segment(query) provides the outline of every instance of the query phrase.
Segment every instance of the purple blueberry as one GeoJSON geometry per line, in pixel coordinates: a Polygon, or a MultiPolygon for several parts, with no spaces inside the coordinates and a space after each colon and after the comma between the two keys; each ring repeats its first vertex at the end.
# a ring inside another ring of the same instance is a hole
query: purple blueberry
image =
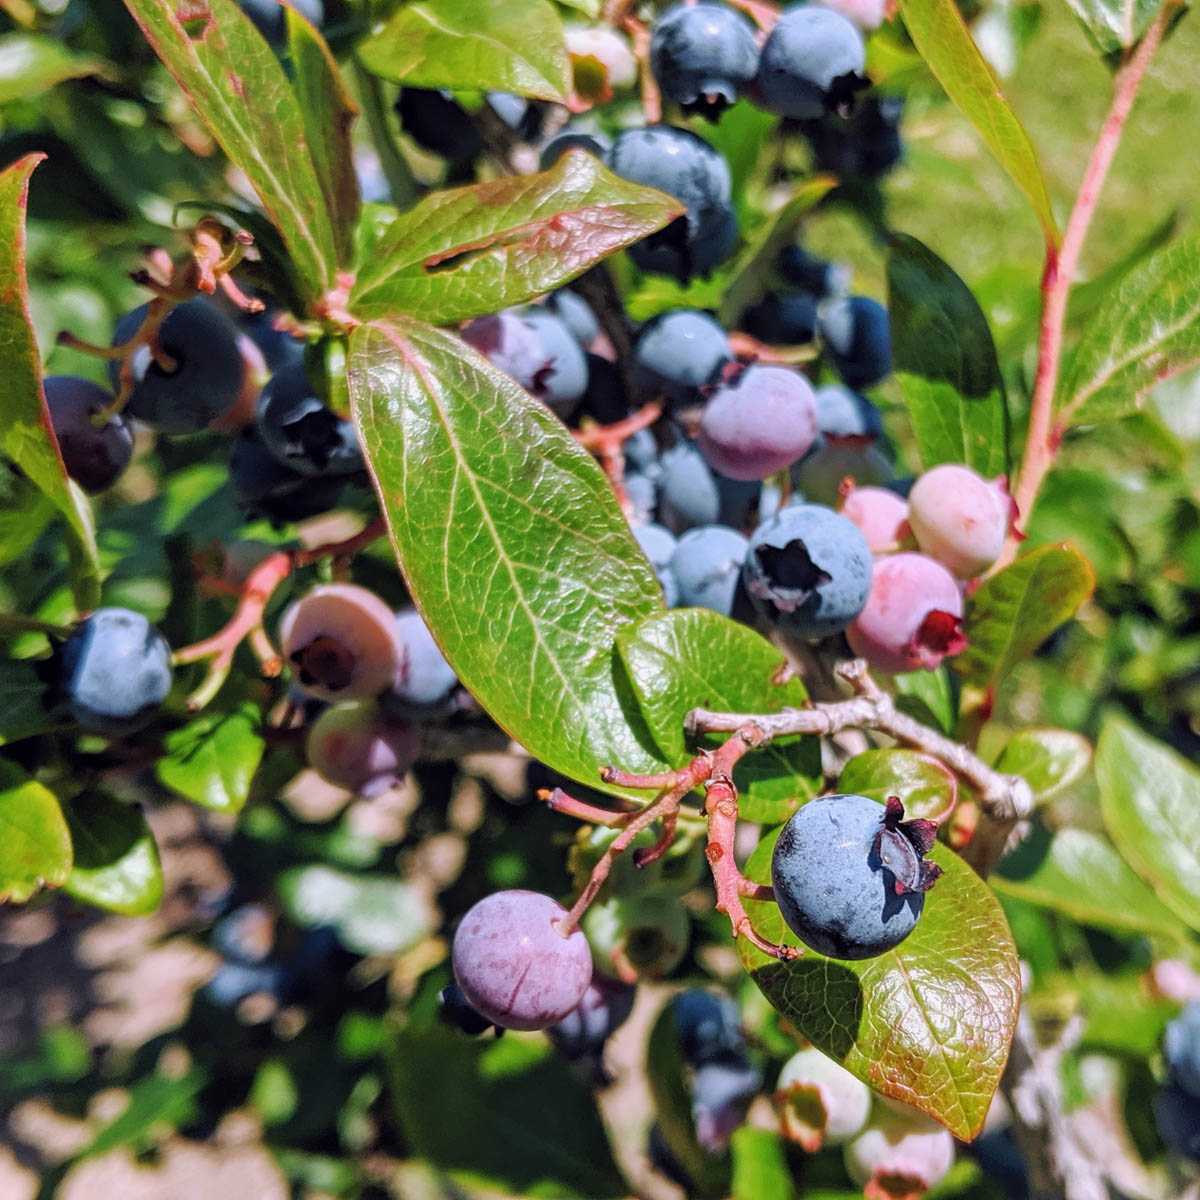
{"type": "Polygon", "coordinates": [[[523,314],[524,323],[534,329],[540,341],[547,366],[539,377],[541,398],[565,420],[573,413],[586,389],[588,378],[588,364],[583,350],[565,322],[546,308],[532,307],[523,314]]]}
{"type": "Polygon", "coordinates": [[[936,836],[936,826],[926,820],[903,821],[903,807],[894,796],[885,807],[862,795],[836,794],[809,801],[791,817],[780,833],[772,858],[772,883],[776,901],[789,928],[809,947],[830,957],[855,960],[878,956],[901,943],[915,927],[923,909],[925,894],[942,871],[924,858],[936,836]]]}
{"type": "Polygon", "coordinates": [[[551,365],[538,329],[520,314],[512,311],[505,311],[475,319],[463,328],[462,337],[498,369],[509,375],[525,389],[535,395],[542,395],[551,365]]]}
{"type": "Polygon", "coordinates": [[[837,109],[849,103],[856,92],[868,85],[863,73],[865,66],[865,46],[861,33],[851,22],[838,13],[818,5],[800,4],[786,10],[763,45],[754,89],[766,108],[783,116],[801,119],[815,119],[828,109],[837,109]]]}
{"type": "Polygon", "coordinates": [[[92,418],[112,405],[114,398],[110,392],[86,379],[70,376],[48,376],[43,383],[50,419],[68,475],[90,494],[102,492],[112,485],[130,463],[133,450],[133,437],[128,422],[119,414],[112,417],[99,429],[93,423],[92,418]]]}
{"type": "Polygon", "coordinates": [[[718,118],[723,109],[735,102],[740,92],[756,75],[759,54],[752,25],[740,14],[725,5],[702,0],[698,4],[677,3],[665,12],[654,27],[650,49],[651,70],[664,96],[676,102],[688,113],[698,112],[711,119],[718,118]]]}

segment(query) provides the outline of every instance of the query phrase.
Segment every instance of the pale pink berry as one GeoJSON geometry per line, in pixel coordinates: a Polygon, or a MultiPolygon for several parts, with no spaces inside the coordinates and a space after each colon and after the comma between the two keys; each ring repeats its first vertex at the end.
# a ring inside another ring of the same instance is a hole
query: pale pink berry
{"type": "Polygon", "coordinates": [[[914,1110],[911,1115],[903,1115],[890,1108],[880,1108],[866,1130],[846,1146],[844,1154],[847,1173],[873,1200],[912,1200],[923,1195],[945,1177],[953,1163],[955,1150],[953,1137],[948,1131],[914,1110]]]}
{"type": "Polygon", "coordinates": [[[306,755],[310,766],[328,782],[364,796],[371,796],[399,782],[416,760],[420,749],[420,735],[409,722],[388,718],[373,700],[360,700],[333,705],[321,713],[310,729],[306,743],[306,755]]]}
{"type": "Polygon", "coordinates": [[[854,488],[846,494],[840,512],[862,532],[873,555],[894,551],[903,540],[911,535],[908,503],[896,493],[885,488],[867,486],[854,488]]]}
{"type": "Polygon", "coordinates": [[[920,549],[941,563],[960,579],[972,579],[993,564],[1000,555],[1012,521],[1012,502],[1001,479],[988,481],[968,467],[956,464],[945,464],[931,468],[918,478],[909,495],[910,523],[920,549]]]}

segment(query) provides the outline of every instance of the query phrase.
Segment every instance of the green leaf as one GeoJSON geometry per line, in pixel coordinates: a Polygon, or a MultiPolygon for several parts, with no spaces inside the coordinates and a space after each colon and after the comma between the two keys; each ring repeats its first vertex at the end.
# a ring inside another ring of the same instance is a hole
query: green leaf
{"type": "Polygon", "coordinates": [[[0,368],[4,381],[0,394],[0,452],[12,460],[65,517],[74,537],[72,585],[80,609],[94,608],[99,602],[99,567],[91,509],[86,497],[68,478],[51,427],[41,383],[41,365],[28,307],[25,218],[30,174],[44,156],[31,153],[0,173],[0,368]]]}
{"type": "Polygon", "coordinates": [[[1006,744],[995,765],[997,770],[1007,774],[1021,775],[1030,786],[1037,801],[1042,802],[1060,794],[1083,777],[1091,763],[1093,749],[1087,739],[1071,731],[1056,729],[1026,729],[1018,732],[1006,744]]]}
{"type": "Polygon", "coordinates": [[[1098,51],[1105,56],[1132,48],[1140,41],[1162,5],[1162,0],[1068,0],[1068,3],[1098,51]]]}
{"type": "Polygon", "coordinates": [[[884,805],[890,796],[897,796],[903,804],[907,818],[937,819],[947,814],[956,797],[956,782],[953,774],[935,760],[916,751],[896,748],[867,750],[851,758],[844,768],[838,781],[837,790],[842,793],[865,795],[884,805]]]}
{"type": "Polygon", "coordinates": [[[1194,766],[1163,744],[1145,735],[1125,718],[1113,715],[1104,720],[1096,752],[1096,773],[1105,825],[1122,856],[1151,887],[1164,903],[1195,930],[1200,928],[1200,774],[1194,766]]]}
{"type": "Polygon", "coordinates": [[[1086,324],[1056,400],[1060,428],[1118,418],[1138,410],[1148,390],[1157,382],[1200,362],[1200,238],[1190,238],[1166,247],[1128,273],[1086,324]]]}
{"type": "Polygon", "coordinates": [[[780,1135],[777,1131],[757,1128],[748,1124],[742,1126],[733,1133],[731,1143],[733,1165],[732,1200],[791,1200],[796,1194],[780,1135]]]}
{"type": "MultiPolygon", "coordinates": [[[[763,714],[804,705],[808,695],[799,677],[780,684],[774,680],[784,666],[783,654],[753,630],[707,609],[680,609],[651,617],[621,632],[616,643],[647,724],[664,758],[675,768],[684,766],[700,747],[714,747],[726,740],[727,734],[700,739],[690,748],[684,733],[684,717],[691,708],[763,714]]],[[[739,791],[739,813],[746,820],[773,824],[784,820],[820,788],[822,777],[819,740],[811,737],[779,739],[745,756],[735,767],[734,779],[739,791]]]]}
{"type": "Polygon", "coordinates": [[[967,650],[955,659],[955,665],[966,681],[981,688],[1004,679],[1017,663],[1028,657],[1057,627],[1074,616],[1081,603],[1091,595],[1095,578],[1087,561],[1070,545],[1049,545],[1038,548],[986,580],[968,600],[965,628],[970,643],[967,650]]]}
{"type": "Polygon", "coordinates": [[[247,800],[254,775],[263,755],[265,743],[259,731],[260,717],[253,705],[245,704],[231,712],[206,714],[171,732],[164,741],[165,755],[155,766],[161,782],[201,806],[223,812],[237,812],[247,800]]]}
{"type": "Polygon", "coordinates": [[[210,0],[192,9],[176,0],[125,0],[130,11],[150,43],[232,162],[244,172],[281,235],[310,300],[332,286],[338,264],[337,239],[308,143],[309,129],[293,88],[274,52],[234,0],[210,0]]]}
{"type": "Polygon", "coordinates": [[[627,1196],[628,1188],[614,1164],[608,1140],[589,1090],[546,1042],[513,1037],[472,1040],[438,1026],[422,1031],[409,1028],[393,1031],[386,1047],[389,1095],[404,1142],[413,1155],[470,1184],[472,1194],[482,1185],[514,1195],[597,1200],[627,1196]]]}
{"type": "Polygon", "coordinates": [[[25,33],[11,33],[0,37],[0,105],[16,100],[29,99],[67,79],[103,73],[106,66],[97,59],[72,52],[61,42],[52,37],[25,33]]]}
{"type": "Polygon", "coordinates": [[[985,144],[1029,201],[1049,243],[1057,245],[1059,236],[1042,172],[1029,137],[1007,100],[998,77],[979,51],[954,0],[899,0],[899,11],[916,48],[949,97],[975,127],[985,144]]]}
{"type": "Polygon", "coordinates": [[[909,412],[924,468],[947,462],[965,463],[986,477],[1008,473],[1008,416],[1003,384],[992,335],[983,312],[968,287],[946,263],[916,239],[896,233],[891,239],[887,263],[892,350],[895,374],[909,412]]]}
{"type": "Polygon", "coordinates": [[[613,762],[633,771],[663,769],[642,725],[633,699],[619,692],[614,645],[621,628],[662,610],[661,590],[651,568],[634,541],[603,473],[553,414],[454,335],[406,317],[362,325],[351,335],[348,375],[354,415],[398,559],[415,602],[461,681],[502,728],[553,769],[595,786],[599,767],[613,762]]]}
{"type": "Polygon", "coordinates": [[[74,851],[74,866],[64,885],[65,891],[85,902],[125,915],[140,915],[152,912],[159,906],[163,892],[163,875],[156,842],[139,808],[99,793],[86,793],[63,805],[74,851]]]}
{"type": "Polygon", "coordinates": [[[1001,860],[990,880],[998,894],[1012,896],[1065,914],[1081,923],[1107,929],[1180,937],[1185,931],[1177,917],[1129,867],[1104,835],[1082,829],[1064,828],[1052,833],[1039,823],[1018,846],[1001,860]]]}
{"type": "Polygon", "coordinates": [[[360,194],[353,153],[352,130],[359,110],[348,92],[328,47],[315,27],[294,9],[288,8],[286,12],[289,55],[292,67],[292,85],[304,120],[307,142],[325,208],[331,223],[338,261],[347,265],[351,260],[354,231],[360,210],[360,194]]]}
{"type": "Polygon", "coordinates": [[[0,745],[20,740],[43,732],[54,725],[43,702],[47,690],[30,662],[0,659],[0,696],[4,696],[0,709],[0,745]]]}
{"type": "Polygon", "coordinates": [[[365,955],[400,953],[416,945],[430,933],[432,925],[429,907],[421,895],[405,882],[388,876],[351,874],[315,863],[284,872],[278,882],[281,899],[295,921],[302,926],[333,926],[346,949],[365,955]]]}
{"type": "Polygon", "coordinates": [[[954,733],[958,717],[958,694],[951,681],[950,670],[944,665],[935,670],[921,670],[897,673],[891,681],[895,690],[897,707],[923,723],[935,725],[948,735],[954,733]]]}
{"type": "Polygon", "coordinates": [[[548,171],[435,192],[394,222],[387,235],[373,247],[371,261],[364,265],[350,299],[351,311],[363,318],[409,313],[437,324],[447,324],[527,301],[569,281],[614,251],[653,232],[684,212],[678,202],[663,193],[624,181],[607,170],[595,156],[580,151],[567,153],[548,171]]]}
{"type": "Polygon", "coordinates": [[[43,886],[58,887],[65,882],[71,872],[72,850],[70,834],[58,800],[53,793],[14,764],[0,758],[0,901],[26,901],[43,886]]]}
{"type": "Polygon", "coordinates": [[[363,42],[358,51],[368,69],[385,78],[412,86],[470,91],[500,91],[565,103],[573,82],[561,19],[549,0],[419,0],[400,9],[381,30],[363,42]]]}
{"type": "MultiPolygon", "coordinates": [[[[738,955],[767,999],[800,1034],[877,1091],[913,1105],[944,1124],[955,1136],[970,1141],[982,1127],[1006,1061],[1020,1003],[1021,983],[1017,954],[1002,910],[992,890],[956,855],[939,842],[929,855],[945,872],[926,896],[923,913],[912,933],[898,947],[875,958],[858,961],[835,961],[806,948],[802,957],[784,963],[769,957],[739,938],[738,955]]],[[[748,900],[745,905],[757,930],[770,940],[799,944],[786,927],[775,904],[748,900]]],[[[768,882],[775,834],[763,838],[744,871],[753,881],[768,882]]]]}
{"type": "Polygon", "coordinates": [[[1085,1048],[1100,1047],[1110,1051],[1145,1058],[1160,1051],[1166,1025],[1179,1011],[1178,1003],[1154,995],[1146,988],[1146,977],[1143,971],[1125,971],[1115,975],[1084,968],[1051,974],[1028,1000],[1036,1014],[1044,1006],[1054,1019],[1060,1020],[1063,1012],[1079,1011],[1086,1017],[1086,1025],[1081,1044],[1085,1048]]]}

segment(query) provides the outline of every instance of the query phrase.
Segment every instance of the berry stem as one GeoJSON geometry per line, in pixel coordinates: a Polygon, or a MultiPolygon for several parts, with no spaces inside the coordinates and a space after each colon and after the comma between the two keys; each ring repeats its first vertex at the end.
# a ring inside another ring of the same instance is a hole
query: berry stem
{"type": "Polygon", "coordinates": [[[70,637],[72,632],[71,628],[13,612],[0,612],[0,637],[32,632],[43,633],[49,636],[64,640],[70,637]]]}
{"type": "MultiPolygon", "coordinates": [[[[1041,285],[1042,309],[1038,340],[1038,358],[1024,456],[1013,494],[1022,523],[1027,523],[1043,479],[1052,466],[1073,414],[1069,407],[1054,421],[1054,403],[1061,361],[1069,295],[1085,240],[1126,122],[1152,58],[1177,11],[1177,3],[1164,4],[1144,36],[1114,76],[1113,100],[1082,180],[1060,247],[1048,242],[1041,285]]],[[[992,572],[1000,569],[1015,559],[1021,539],[1011,532],[992,572]]]]}
{"type": "Polygon", "coordinates": [[[603,809],[572,797],[561,788],[557,787],[553,789],[540,789],[536,795],[553,810],[591,824],[612,828],[620,827],[628,821],[634,813],[603,809]]]}

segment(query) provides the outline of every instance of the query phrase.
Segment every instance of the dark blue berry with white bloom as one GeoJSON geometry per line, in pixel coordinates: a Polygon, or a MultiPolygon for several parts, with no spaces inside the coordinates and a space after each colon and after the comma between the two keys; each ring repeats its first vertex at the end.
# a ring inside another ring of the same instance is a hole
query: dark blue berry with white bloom
{"type": "Polygon", "coordinates": [[[697,112],[715,120],[727,106],[734,103],[741,91],[756,75],[759,54],[752,25],[739,13],[725,5],[702,0],[698,4],[677,3],[665,12],[654,28],[650,50],[651,70],[664,96],[677,103],[688,113],[697,112]]]}
{"type": "Polygon", "coordinates": [[[747,539],[733,529],[720,525],[706,525],[688,530],[679,539],[671,560],[671,570],[678,584],[680,605],[708,608],[727,616],[731,614],[740,573],[748,546],[747,539]]]}
{"type": "Polygon", "coordinates": [[[865,64],[865,45],[860,31],[846,18],[833,10],[814,4],[799,4],[786,10],[763,45],[755,88],[764,107],[783,116],[801,119],[815,119],[827,110],[845,107],[868,82],[863,75],[865,64]]]}
{"type": "Polygon", "coordinates": [[[827,302],[818,312],[818,331],[823,345],[836,371],[847,386],[856,389],[873,386],[887,376],[892,368],[889,319],[886,307],[866,296],[851,296],[827,302]]]}
{"type": "Polygon", "coordinates": [[[680,405],[697,403],[702,399],[700,388],[717,383],[724,367],[734,359],[725,329],[709,314],[697,310],[679,309],[662,313],[647,322],[638,337],[634,354],[638,374],[647,386],[665,395],[672,403],[680,405]]]}
{"type": "Polygon", "coordinates": [[[263,442],[275,458],[290,469],[306,476],[342,476],[362,470],[364,465],[361,449],[352,423],[333,411],[316,395],[303,364],[299,362],[281,367],[261,390],[254,423],[263,442]]]}

